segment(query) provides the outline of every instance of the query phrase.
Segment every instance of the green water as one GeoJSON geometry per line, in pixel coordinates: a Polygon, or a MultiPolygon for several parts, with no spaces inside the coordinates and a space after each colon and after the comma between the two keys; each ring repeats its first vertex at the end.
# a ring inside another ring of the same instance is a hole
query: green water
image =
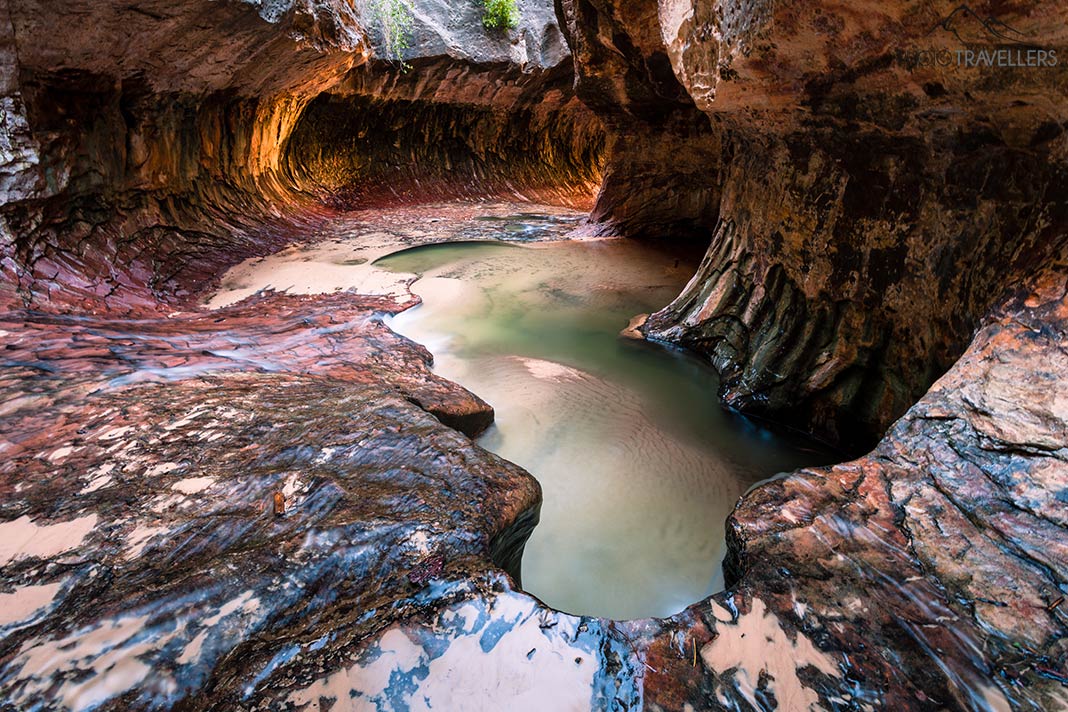
{"type": "Polygon", "coordinates": [[[717,376],[710,367],[682,353],[618,336],[633,315],[657,310],[677,295],[696,267],[690,261],[624,240],[517,244],[465,242],[414,248],[378,260],[376,267],[422,275],[412,289],[425,300],[422,306],[393,318],[392,328],[427,346],[435,356],[435,371],[469,388],[495,406],[497,423],[479,441],[483,446],[526,468],[542,483],[544,498],[540,523],[528,543],[523,561],[523,588],[552,606],[571,613],[627,618],[671,615],[720,587],[725,520],[738,497],[753,483],[782,471],[829,461],[829,454],[777,436],[723,411],[716,400],[717,376]]]}

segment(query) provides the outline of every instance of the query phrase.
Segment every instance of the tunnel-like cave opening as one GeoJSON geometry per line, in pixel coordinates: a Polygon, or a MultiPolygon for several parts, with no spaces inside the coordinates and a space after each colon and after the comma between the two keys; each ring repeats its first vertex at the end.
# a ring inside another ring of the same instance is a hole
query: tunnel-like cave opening
{"type": "Polygon", "coordinates": [[[489,106],[444,104],[424,101],[378,99],[372,96],[325,94],[309,103],[287,144],[287,168],[299,189],[332,206],[353,208],[496,196],[589,209],[599,186],[605,151],[606,133],[596,117],[575,107],[529,107],[506,111],[489,106]]]}

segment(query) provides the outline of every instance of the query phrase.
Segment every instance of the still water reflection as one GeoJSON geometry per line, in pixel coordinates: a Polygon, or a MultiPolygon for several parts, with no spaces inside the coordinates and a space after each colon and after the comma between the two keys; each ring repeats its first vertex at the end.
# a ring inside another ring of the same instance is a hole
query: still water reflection
{"type": "Polygon", "coordinates": [[[523,587],[553,607],[572,613],[622,618],[669,615],[722,586],[720,564],[724,551],[724,521],[737,499],[752,483],[781,471],[829,461],[828,454],[773,435],[723,411],[716,401],[717,380],[714,371],[691,357],[617,335],[634,314],[654,311],[671,301],[694,271],[694,264],[627,240],[526,244],[467,242],[414,248],[380,259],[376,267],[422,275],[412,288],[425,303],[393,319],[393,329],[427,346],[435,356],[436,372],[469,388],[495,406],[496,423],[479,444],[528,469],[541,482],[544,494],[541,521],[527,545],[523,561],[523,587]]]}

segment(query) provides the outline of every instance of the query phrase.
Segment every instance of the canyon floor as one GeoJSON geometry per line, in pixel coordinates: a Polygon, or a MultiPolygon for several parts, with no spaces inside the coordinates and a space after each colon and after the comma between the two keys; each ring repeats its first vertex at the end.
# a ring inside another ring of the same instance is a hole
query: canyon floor
{"type": "Polygon", "coordinates": [[[1067,312],[1063,288],[1034,293],[985,330],[966,357],[863,459],[770,482],[743,499],[729,521],[729,589],[668,618],[624,621],[559,613],[518,588],[514,579],[524,542],[537,521],[542,492],[534,477],[471,441],[491,424],[494,412],[480,397],[432,373],[430,353],[382,323],[416,303],[409,274],[384,272],[371,263],[387,253],[444,239],[539,238],[500,229],[512,213],[545,207],[454,203],[341,217],[312,239],[231,269],[204,305],[141,320],[12,311],[3,315],[3,598],[2,687],[7,709],[179,708],[252,709],[629,709],[689,706],[872,709],[946,707],[1006,709],[1030,700],[1048,710],[1068,701],[1058,688],[1023,686],[1030,675],[1057,681],[1064,611],[1052,604],[1065,592],[1044,578],[1056,562],[1049,543],[1063,542],[1063,508],[1040,501],[1041,490],[1064,485],[1062,412],[1055,392],[1036,385],[1065,358],[1057,344],[1067,312]],[[967,467],[983,468],[986,489],[953,490],[951,478],[967,467]],[[260,274],[276,275],[274,287],[313,294],[250,290],[260,274]],[[1029,622],[1022,642],[1009,636],[1021,617],[1029,622]],[[935,670],[950,671],[955,684],[942,688],[935,670]]]}

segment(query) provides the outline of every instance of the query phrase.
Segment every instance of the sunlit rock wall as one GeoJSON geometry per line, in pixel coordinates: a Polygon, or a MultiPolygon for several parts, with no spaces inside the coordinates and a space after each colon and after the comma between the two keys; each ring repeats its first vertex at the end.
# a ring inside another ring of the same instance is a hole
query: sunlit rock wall
{"type": "MultiPolygon", "coordinates": [[[[346,702],[384,708],[477,709],[1059,709],[1065,707],[1067,556],[1063,546],[1068,410],[1064,405],[1065,269],[1058,261],[1063,227],[1063,75],[907,73],[887,58],[892,45],[929,36],[932,18],[896,4],[785,8],[785,4],[561,3],[579,70],[574,96],[545,12],[509,35],[472,39],[473,10],[421,3],[415,30],[432,52],[406,54],[407,71],[383,57],[363,71],[375,35],[346,4],[15,3],[1,8],[3,306],[37,306],[1,315],[8,364],[2,374],[0,699],[19,708],[337,708],[346,702]],[[729,589],[666,620],[612,621],[556,613],[515,589],[497,568],[512,565],[541,499],[536,481],[446,425],[474,434],[488,425],[489,405],[430,374],[428,352],[388,331],[376,317],[407,306],[385,297],[265,295],[219,312],[191,311],[156,319],[39,310],[45,306],[94,310],[169,307],[233,260],[313,229],[323,198],[383,196],[391,184],[407,200],[424,174],[444,196],[454,177],[470,192],[537,189],[554,176],[577,188],[594,178],[601,142],[609,159],[596,213],[610,231],[711,240],[707,261],[679,302],[650,320],[646,331],[705,350],[725,372],[728,401],[840,436],[882,423],[956,355],[990,303],[998,302],[964,356],[865,459],[779,478],[746,496],[730,521],[729,589]],[[518,159],[520,130],[533,138],[544,169],[518,159]],[[375,119],[352,117],[346,108],[376,110],[375,119]],[[275,515],[272,494],[282,493],[288,510],[275,515]],[[1023,278],[1045,260],[1043,279],[1023,278]]],[[[1062,9],[1038,5],[1004,8],[1005,21],[1047,43],[1062,42],[1062,9]]]]}
{"type": "Polygon", "coordinates": [[[190,3],[143,2],[138,4],[13,2],[6,5],[4,71],[9,112],[7,140],[18,157],[9,159],[4,197],[3,295],[14,304],[69,305],[85,309],[149,307],[158,301],[179,300],[240,254],[255,249],[253,234],[289,200],[278,173],[284,143],[305,102],[367,56],[366,39],[350,6],[344,3],[258,5],[231,1],[190,3]]]}
{"type": "Polygon", "coordinates": [[[589,208],[598,189],[605,138],[600,122],[572,97],[568,70],[532,78],[505,67],[461,73],[462,85],[447,67],[420,67],[417,85],[404,75],[379,94],[380,75],[361,74],[310,104],[291,140],[288,155],[295,183],[327,204],[343,206],[385,205],[451,198],[501,197],[589,208]],[[469,98],[461,94],[474,86],[486,88],[486,95],[469,98]],[[445,82],[427,90],[427,77],[439,77],[445,82]],[[369,87],[365,78],[375,80],[369,87]]]}
{"type": "Polygon", "coordinates": [[[459,197],[472,198],[498,195],[589,208],[600,183],[606,132],[596,115],[575,97],[572,59],[550,3],[517,2],[518,27],[487,29],[482,25],[482,2],[420,2],[412,5],[410,30],[399,48],[388,44],[382,34],[381,10],[369,3],[370,35],[377,57],[365,70],[352,72],[311,105],[294,134],[288,153],[291,174],[301,189],[330,204],[345,206],[413,202],[459,197]]]}
{"type": "Polygon", "coordinates": [[[0,61],[4,105],[0,209],[3,225],[1,303],[85,309],[146,309],[184,301],[237,259],[271,250],[318,225],[326,212],[416,194],[422,199],[460,195],[527,195],[572,204],[588,204],[598,182],[602,135],[596,118],[572,97],[570,55],[548,4],[523,3],[517,29],[488,30],[480,24],[481,4],[414,3],[404,57],[391,57],[381,45],[381,13],[368,3],[144,2],[130,4],[13,2],[5,6],[0,61]],[[423,174],[436,186],[431,192],[412,182],[423,174]],[[310,104],[317,109],[301,122],[310,104]]]}

